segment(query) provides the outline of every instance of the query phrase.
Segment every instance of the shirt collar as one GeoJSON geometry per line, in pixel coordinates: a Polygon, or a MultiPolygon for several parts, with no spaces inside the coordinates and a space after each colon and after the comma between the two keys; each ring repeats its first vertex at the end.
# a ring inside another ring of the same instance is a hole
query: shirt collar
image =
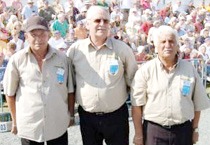
{"type": "MultiPolygon", "coordinates": [[[[112,38],[107,38],[107,39],[103,45],[102,46],[102,47],[105,46],[110,49],[113,49],[113,44],[112,40],[113,42],[112,38]]],[[[92,44],[90,37],[89,37],[85,40],[87,41],[87,45],[90,46],[91,45],[94,49],[95,47],[93,43],[92,44]]]]}
{"type": "MultiPolygon", "coordinates": [[[[176,62],[173,66],[173,69],[171,70],[173,70],[179,65],[180,61],[181,60],[177,57],[179,56],[176,57],[176,62]]],[[[164,65],[163,64],[157,55],[157,61],[159,65],[161,68],[162,69],[164,69],[164,65]]]]}
{"type": "MultiPolygon", "coordinates": [[[[48,51],[45,57],[45,59],[48,59],[55,55],[56,55],[57,51],[56,53],[56,50],[49,45],[48,46],[48,51]]],[[[24,49],[26,49],[25,53],[28,54],[32,54],[32,52],[30,48],[30,46],[29,46],[24,49]]]]}

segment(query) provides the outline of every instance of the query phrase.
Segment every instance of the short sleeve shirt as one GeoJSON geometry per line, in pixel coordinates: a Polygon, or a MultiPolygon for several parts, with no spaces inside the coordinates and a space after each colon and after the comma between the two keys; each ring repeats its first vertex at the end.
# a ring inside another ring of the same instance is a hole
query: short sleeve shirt
{"type": "Polygon", "coordinates": [[[76,81],[76,99],[79,104],[83,107],[83,109],[89,112],[112,112],[116,110],[122,106],[125,102],[127,100],[128,94],[127,88],[129,87],[133,79],[135,73],[137,69],[137,64],[135,60],[134,55],[131,49],[125,43],[115,39],[109,38],[100,49],[95,49],[91,42],[89,38],[77,41],[76,43],[72,44],[67,53],[71,64],[74,69],[76,81]]]}
{"type": "Polygon", "coordinates": [[[49,140],[54,139],[62,135],[67,130],[70,119],[68,108],[68,93],[73,92],[73,85],[71,76],[69,71],[69,67],[67,58],[65,54],[54,49],[49,46],[49,50],[43,62],[42,69],[42,73],[40,70],[37,61],[32,53],[29,48],[26,48],[17,52],[11,57],[6,69],[3,85],[4,87],[4,93],[9,96],[13,96],[16,95],[16,117],[18,132],[19,137],[28,139],[39,142],[43,142],[49,140]],[[59,77],[63,77],[62,81],[57,78],[59,77]]]}
{"type": "Polygon", "coordinates": [[[179,60],[173,70],[168,73],[163,68],[162,64],[158,58],[155,58],[147,63],[143,64],[137,72],[133,81],[131,90],[132,104],[134,106],[143,106],[143,118],[147,120],[152,121],[161,125],[170,125],[179,124],[183,123],[188,120],[192,120],[194,117],[194,112],[199,111],[205,109],[209,107],[209,101],[205,89],[199,76],[197,72],[191,64],[185,60],[179,60]]]}

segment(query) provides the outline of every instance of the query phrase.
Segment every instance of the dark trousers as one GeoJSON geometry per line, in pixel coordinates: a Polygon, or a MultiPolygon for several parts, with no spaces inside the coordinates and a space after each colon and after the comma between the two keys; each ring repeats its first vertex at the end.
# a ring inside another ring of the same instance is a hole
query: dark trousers
{"type": "MultiPolygon", "coordinates": [[[[47,145],[68,145],[68,134],[66,131],[63,135],[55,139],[47,141],[47,143],[46,141],[47,145]]],[[[22,138],[21,139],[21,144],[24,145],[44,145],[44,142],[37,142],[22,138]]]]}
{"type": "Polygon", "coordinates": [[[145,120],[143,124],[144,143],[144,145],[193,145],[192,140],[192,123],[189,121],[179,125],[175,125],[170,127],[165,127],[155,123],[148,121],[145,120]]]}
{"type": "Polygon", "coordinates": [[[100,113],[91,113],[84,111],[82,107],[80,105],[78,109],[78,110],[80,118],[80,128],[82,136],[83,144],[84,145],[101,145],[103,144],[103,140],[105,140],[106,144],[111,145],[128,145],[129,143],[129,132],[128,113],[128,109],[126,104],[125,103],[122,107],[115,111],[111,113],[104,113],[106,114],[100,113]]]}

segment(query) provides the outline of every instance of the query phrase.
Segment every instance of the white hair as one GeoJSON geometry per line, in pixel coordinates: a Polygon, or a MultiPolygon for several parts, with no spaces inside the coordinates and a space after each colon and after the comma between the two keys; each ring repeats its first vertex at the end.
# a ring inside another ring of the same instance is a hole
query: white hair
{"type": "Polygon", "coordinates": [[[91,6],[87,11],[86,15],[86,19],[89,20],[90,19],[95,15],[100,12],[105,12],[108,16],[110,20],[110,15],[108,9],[104,7],[100,6],[91,6]]]}
{"type": "Polygon", "coordinates": [[[155,40],[153,40],[154,42],[154,46],[157,47],[159,42],[159,39],[162,35],[167,34],[171,34],[175,36],[175,44],[177,44],[178,46],[179,38],[176,30],[171,27],[166,25],[163,25],[159,27],[156,32],[153,39],[155,40]]]}

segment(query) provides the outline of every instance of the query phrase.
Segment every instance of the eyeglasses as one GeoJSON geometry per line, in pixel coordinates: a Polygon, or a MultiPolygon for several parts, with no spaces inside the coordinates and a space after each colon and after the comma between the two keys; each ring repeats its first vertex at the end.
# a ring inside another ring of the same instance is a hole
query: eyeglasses
{"type": "Polygon", "coordinates": [[[108,24],[109,22],[109,20],[107,19],[95,19],[94,22],[99,24],[99,22],[100,24],[102,20],[104,24],[108,24]]]}

